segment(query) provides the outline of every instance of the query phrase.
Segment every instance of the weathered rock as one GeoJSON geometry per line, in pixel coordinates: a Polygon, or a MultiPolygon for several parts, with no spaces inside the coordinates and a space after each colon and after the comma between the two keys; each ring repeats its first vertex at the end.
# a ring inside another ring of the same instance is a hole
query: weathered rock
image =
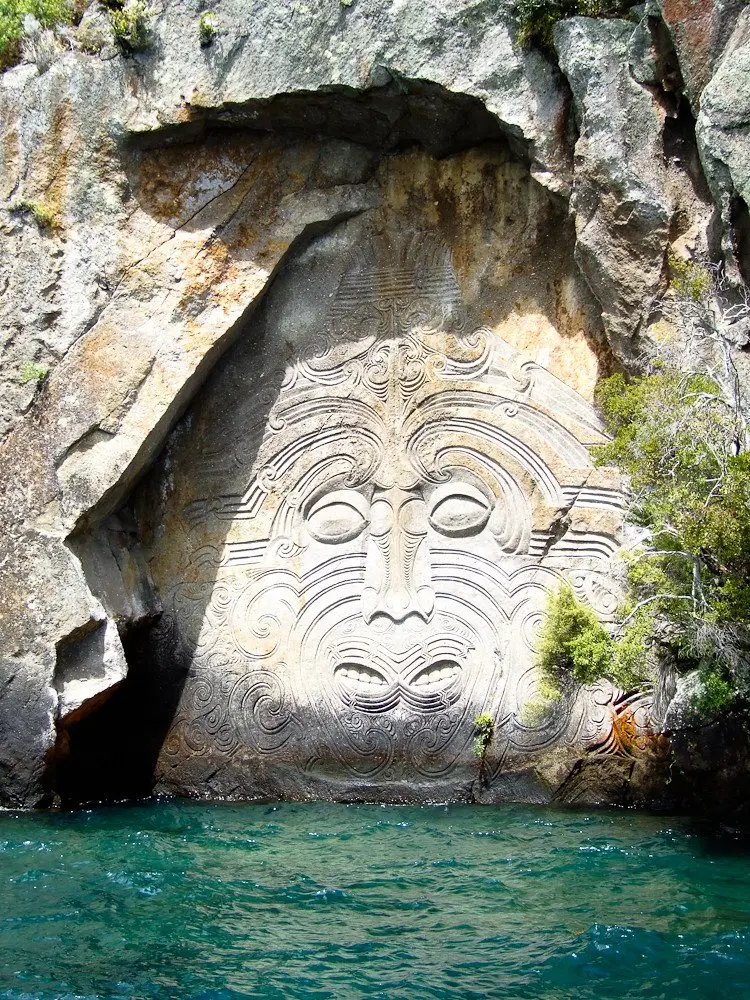
{"type": "MultiPolygon", "coordinates": [[[[183,775],[170,783],[166,737],[185,682],[182,659],[165,655],[149,674],[151,632],[176,589],[163,569],[161,533],[179,520],[132,519],[133,491],[158,457],[150,482],[165,486],[155,511],[172,495],[171,474],[164,442],[185,412],[199,413],[196,394],[226,351],[241,351],[267,321],[265,299],[278,275],[301,275],[293,326],[325,318],[313,292],[325,284],[313,261],[345,235],[380,217],[385,231],[410,229],[445,248],[473,326],[490,329],[495,352],[508,343],[559,396],[543,417],[566,426],[564,400],[589,399],[600,367],[626,360],[657,288],[666,241],[703,225],[703,206],[691,200],[677,156],[664,168],[660,143],[664,114],[655,97],[628,74],[631,24],[577,20],[558,28],[563,71],[569,76],[582,133],[573,163],[568,116],[571,94],[560,70],[538,52],[517,47],[511,5],[459,2],[278,4],[227,0],[216,14],[218,37],[205,49],[198,42],[199,3],[167,3],[155,20],[152,50],[122,59],[101,10],[86,13],[79,41],[102,55],[68,52],[44,72],[27,64],[0,76],[0,184],[2,377],[0,483],[0,793],[4,802],[29,805],[64,789],[76,795],[76,769],[120,761],[139,712],[138,779],[120,783],[125,795],[145,789],[157,770],[163,787],[233,794],[223,766],[201,788],[183,775]],[[605,324],[572,259],[577,262],[605,315],[605,324]],[[31,361],[50,368],[49,377],[37,383],[31,361]]],[[[549,796],[566,785],[584,746],[577,737],[527,768],[519,757],[508,780],[471,794],[549,796]]],[[[716,197],[742,189],[728,128],[703,129],[716,197]]],[[[620,721],[602,729],[605,744],[627,757],[636,745],[611,734],[643,729],[611,690],[604,699],[620,721]]],[[[449,738],[461,742],[458,786],[467,789],[466,741],[471,712],[485,704],[501,713],[506,702],[493,702],[484,676],[487,698],[464,697],[462,722],[449,738]]],[[[573,508],[538,528],[550,538],[588,529],[573,508]]],[[[620,763],[603,785],[587,779],[585,801],[620,797],[620,763]]],[[[273,362],[290,363],[311,331],[287,348],[277,325],[273,362]]],[[[500,405],[506,398],[492,379],[508,376],[501,362],[477,378],[500,405]]],[[[290,787],[268,773],[256,786],[267,792],[290,787]]],[[[449,365],[455,343],[441,340],[440,356],[449,365]]],[[[556,720],[585,702],[570,696],[556,720]]],[[[538,492],[532,489],[534,515],[542,525],[538,492]]],[[[616,525],[590,527],[616,538],[616,525]]],[[[252,790],[240,774],[234,792],[252,790]]],[[[509,731],[520,731],[515,703],[509,731]]],[[[252,370],[268,345],[246,361],[252,370]]],[[[94,774],[86,787],[102,793],[94,774]]],[[[328,277],[344,274],[339,260],[328,277]]]]}
{"type": "MultiPolygon", "coordinates": [[[[503,795],[511,774],[529,772],[538,756],[559,749],[555,775],[526,779],[526,796],[547,800],[556,794],[579,757],[607,746],[617,714],[626,710],[646,729],[649,696],[633,701],[607,682],[586,688],[570,687],[558,703],[539,698],[534,640],[548,593],[566,580],[606,618],[618,604],[610,560],[617,547],[622,497],[618,474],[593,467],[586,445],[603,439],[594,411],[583,397],[501,336],[517,339],[522,326],[537,355],[574,381],[561,355],[542,346],[563,340],[560,290],[587,299],[562,236],[571,229],[528,175],[499,153],[485,150],[438,163],[414,154],[387,160],[374,178],[383,192],[379,205],[315,241],[279,276],[262,309],[175,430],[147,486],[134,500],[154,584],[165,610],[151,641],[153,677],[180,678],[178,705],[173,709],[175,683],[166,684],[165,739],[155,768],[158,791],[213,795],[452,800],[469,797],[478,767],[472,751],[476,715],[488,712],[496,722],[493,751],[486,759],[482,796],[503,795]],[[540,237],[560,226],[556,257],[537,260],[521,234],[531,223],[540,237]],[[478,241],[481,229],[494,233],[491,246],[478,241]]],[[[597,363],[580,310],[569,330],[578,360],[578,386],[590,395],[581,366],[597,363]]]]}
{"type": "Polygon", "coordinates": [[[738,17],[746,4],[740,0],[658,0],[663,19],[670,32],[679,61],[687,95],[696,113],[700,108],[702,91],[709,81],[733,30],[738,17]]]}
{"type": "Polygon", "coordinates": [[[662,158],[662,135],[665,113],[649,91],[632,79],[628,68],[629,48],[634,29],[630,22],[576,17],[556,24],[555,41],[561,65],[572,89],[580,136],[576,145],[576,170],[571,208],[575,216],[577,237],[576,258],[603,310],[603,321],[609,337],[621,357],[629,356],[628,342],[643,324],[659,286],[673,208],[662,158]]]}
{"type": "Polygon", "coordinates": [[[702,94],[696,132],[706,176],[724,223],[724,250],[730,260],[736,259],[747,277],[750,272],[748,209],[750,202],[750,11],[744,10],[714,75],[702,94]]]}

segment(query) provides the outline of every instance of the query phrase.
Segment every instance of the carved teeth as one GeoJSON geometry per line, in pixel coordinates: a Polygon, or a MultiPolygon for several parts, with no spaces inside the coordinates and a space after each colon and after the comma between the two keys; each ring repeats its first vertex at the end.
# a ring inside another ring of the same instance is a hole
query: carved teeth
{"type": "Polygon", "coordinates": [[[376,672],[351,666],[342,666],[337,668],[335,672],[338,678],[361,685],[384,687],[388,685],[386,680],[376,672]]]}
{"type": "Polygon", "coordinates": [[[444,685],[445,682],[455,679],[461,669],[455,664],[450,665],[438,666],[428,668],[419,673],[413,682],[413,686],[419,687],[438,684],[444,685]]]}

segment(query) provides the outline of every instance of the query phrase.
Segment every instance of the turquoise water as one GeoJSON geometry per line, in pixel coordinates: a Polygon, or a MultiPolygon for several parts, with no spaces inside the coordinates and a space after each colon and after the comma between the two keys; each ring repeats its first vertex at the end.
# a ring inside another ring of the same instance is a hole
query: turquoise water
{"type": "Polygon", "coordinates": [[[581,813],[526,807],[398,807],[295,804],[241,806],[166,803],[61,814],[0,814],[0,998],[128,997],[233,1000],[240,998],[587,998],[703,998],[750,995],[750,857],[734,846],[697,833],[688,821],[614,812],[581,813]]]}

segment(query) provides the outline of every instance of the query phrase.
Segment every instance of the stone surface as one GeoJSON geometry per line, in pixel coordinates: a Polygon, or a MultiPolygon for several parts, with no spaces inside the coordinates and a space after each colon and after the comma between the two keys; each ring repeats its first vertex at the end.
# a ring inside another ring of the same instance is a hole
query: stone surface
{"type": "MultiPolygon", "coordinates": [[[[517,176],[513,197],[507,189],[514,171],[495,157],[495,191],[487,189],[486,154],[438,166],[412,156],[383,169],[384,204],[317,240],[279,277],[262,309],[183,419],[136,504],[151,574],[165,612],[153,634],[153,670],[180,681],[181,695],[157,762],[157,790],[180,794],[439,800],[470,797],[478,766],[471,750],[477,713],[489,712],[498,724],[481,794],[492,797],[494,772],[502,775],[498,796],[503,798],[511,775],[523,771],[526,797],[549,800],[583,754],[612,750],[613,719],[627,711],[647,730],[649,697],[634,701],[607,683],[566,693],[560,703],[540,702],[534,648],[548,593],[565,579],[606,618],[618,603],[611,575],[623,500],[618,475],[593,467],[587,445],[604,440],[596,415],[584,398],[498,334],[525,273],[522,253],[510,273],[500,270],[516,227],[503,216],[510,203],[524,216],[537,198],[533,184],[517,176]],[[569,757],[544,779],[528,773],[538,756],[560,747],[569,757]],[[493,246],[477,249],[472,213],[481,196],[483,223],[493,227],[493,246]],[[433,211],[453,190],[454,211],[448,220],[433,211]],[[496,312],[502,323],[476,326],[496,312]]],[[[548,288],[567,279],[570,256],[546,264],[548,288]]]]}
{"type": "Polygon", "coordinates": [[[696,112],[700,107],[703,90],[710,80],[739,15],[746,4],[740,0],[659,0],[659,6],[664,22],[670,31],[679,61],[687,95],[696,112]]]}
{"type": "Polygon", "coordinates": [[[750,43],[750,11],[744,10],[713,77],[703,92],[696,131],[707,179],[724,222],[724,249],[730,261],[737,260],[747,280],[750,257],[750,233],[747,216],[750,199],[750,43]]]}
{"type": "MultiPolygon", "coordinates": [[[[644,56],[637,82],[630,72],[635,24],[574,20],[559,27],[560,69],[538,52],[518,47],[512,6],[472,0],[278,4],[227,0],[216,13],[218,37],[201,49],[197,29],[199,2],[167,2],[155,17],[152,49],[124,60],[101,11],[89,9],[79,30],[78,48],[49,65],[25,64],[0,76],[0,332],[3,360],[0,385],[0,799],[14,805],[50,801],[79,770],[109,759],[111,775],[128,744],[147,784],[157,767],[165,788],[169,783],[166,707],[176,711],[186,664],[178,657],[162,657],[161,687],[145,674],[151,632],[176,592],[155,540],[159,525],[133,510],[134,492],[145,475],[170,491],[163,444],[186,411],[197,413],[211,394],[200,390],[217,364],[269,322],[266,295],[341,241],[342,257],[329,266],[328,301],[318,271],[296,289],[284,316],[300,335],[287,344],[276,325],[275,371],[291,365],[312,334],[305,322],[324,323],[346,259],[361,258],[362,244],[350,234],[378,218],[397,246],[409,226],[425,247],[443,247],[469,320],[453,335],[439,325],[435,347],[415,332],[416,355],[454,362],[458,342],[482,329],[499,379],[520,367],[585,413],[599,373],[631,360],[646,317],[660,291],[661,262],[668,242],[707,246],[706,205],[687,127],[675,141],[663,96],[666,74],[644,56]],[[31,361],[49,368],[48,379],[21,381],[31,361]]],[[[642,726],[612,691],[602,696],[615,714],[602,746],[617,751],[605,768],[581,764],[583,743],[561,736],[472,795],[562,796],[623,801],[642,726]]],[[[700,149],[730,248],[743,233],[742,95],[730,110],[722,93],[742,70],[743,18],[701,102],[700,149]]],[[[447,740],[460,759],[455,786],[466,792],[468,719],[479,703],[504,712],[505,700],[491,701],[489,677],[473,666],[460,682],[462,719],[447,740]]],[[[523,477],[539,532],[552,531],[553,516],[523,477]]],[[[489,396],[506,399],[487,368],[477,372],[466,392],[490,380],[489,396]]],[[[735,7],[716,4],[722,48],[735,7]]],[[[542,406],[579,444],[586,440],[555,408],[542,406]]],[[[373,470],[357,495],[387,488],[382,473],[373,470]]],[[[588,466],[579,453],[565,465],[575,484],[588,466]]],[[[531,549],[497,557],[520,560],[534,567],[543,556],[531,549]]],[[[587,702],[568,694],[560,725],[587,702]]],[[[417,502],[429,531],[427,475],[417,502]]],[[[175,508],[162,526],[172,539],[182,516],[175,508]]],[[[414,331],[408,326],[382,339],[382,347],[414,331]]],[[[511,734],[521,709],[508,702],[511,734]]],[[[578,530],[563,514],[555,531],[578,530]]],[[[255,430],[266,433],[261,399],[255,430]]],[[[247,365],[269,357],[261,344],[247,365]]],[[[148,785],[124,782],[123,789],[139,793],[148,785]]],[[[399,686],[399,713],[409,703],[399,686]]]]}
{"type": "Polygon", "coordinates": [[[573,18],[557,23],[554,39],[561,63],[572,90],[580,134],[576,147],[577,164],[572,203],[576,221],[578,261],[598,300],[603,304],[603,320],[609,336],[620,355],[628,357],[628,341],[645,321],[661,280],[665,247],[674,208],[661,153],[664,112],[648,90],[633,79],[628,68],[628,52],[635,27],[628,21],[573,18]]]}

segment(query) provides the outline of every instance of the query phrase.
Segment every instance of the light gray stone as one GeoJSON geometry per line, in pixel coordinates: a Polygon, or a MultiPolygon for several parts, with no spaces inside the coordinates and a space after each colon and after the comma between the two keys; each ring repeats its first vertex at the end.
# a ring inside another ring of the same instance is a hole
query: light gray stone
{"type": "Polygon", "coordinates": [[[696,130],[702,160],[707,178],[724,224],[724,250],[730,261],[738,261],[747,276],[750,232],[747,221],[750,196],[750,11],[745,10],[740,17],[715,73],[703,92],[696,130]]]}
{"type": "Polygon", "coordinates": [[[556,753],[570,760],[553,775],[527,777],[525,799],[548,800],[565,784],[575,760],[591,752],[608,753],[619,712],[630,713],[641,735],[649,732],[650,696],[630,697],[605,680],[587,687],[568,685],[558,701],[540,694],[542,675],[534,660],[548,595],[566,582],[606,620],[619,603],[613,572],[624,496],[615,470],[594,468],[587,446],[605,440],[593,407],[558,378],[471,318],[486,300],[467,310],[447,245],[416,227],[412,212],[396,221],[385,206],[316,241],[275,285],[256,324],[230,353],[174,433],[154,475],[136,501],[156,590],[165,610],[152,639],[154,673],[183,678],[180,698],[156,766],[158,791],[249,798],[269,796],[435,801],[467,798],[479,766],[472,752],[476,715],[488,712],[495,721],[493,745],[482,764],[481,797],[503,796],[509,772],[542,771],[556,753]],[[493,794],[493,777],[502,770],[505,777],[493,794]]]}
{"type": "MultiPolygon", "coordinates": [[[[657,288],[674,200],[686,228],[703,225],[700,207],[676,194],[659,147],[664,115],[654,97],[628,74],[631,25],[575,20],[559,27],[559,48],[582,130],[573,162],[567,81],[550,59],[517,45],[512,5],[475,0],[320,3],[226,0],[216,12],[218,35],[210,47],[199,46],[197,2],[167,2],[155,17],[152,49],[123,59],[103,11],[92,5],[77,32],[76,46],[48,66],[22,65],[0,76],[0,234],[0,325],[3,360],[0,401],[0,783],[3,802],[26,805],[49,799],[71,735],[125,710],[150,710],[127,666],[128,650],[161,614],[174,588],[148,564],[167,525],[132,519],[133,492],[156,460],[165,461],[164,442],[182,417],[223,355],[247,336],[275,280],[348,226],[363,224],[388,205],[393,219],[445,247],[475,330],[482,329],[558,389],[559,400],[590,400],[597,374],[617,360],[626,361],[657,288]],[[49,368],[48,378],[21,384],[20,373],[32,362],[49,368]]],[[[281,308],[274,328],[297,331],[274,342],[281,367],[325,318],[343,256],[324,296],[320,272],[281,308]]],[[[563,740],[493,792],[549,796],[576,767],[582,744],[563,740]]],[[[505,702],[469,697],[463,687],[459,786],[466,792],[468,718],[482,704],[502,713],[505,702]]],[[[454,548],[476,496],[466,494],[455,514],[454,548]]],[[[151,733],[164,787],[171,781],[155,727],[151,733]]],[[[185,677],[178,672],[162,680],[177,701],[185,677]]],[[[732,157],[712,139],[718,176],[732,157]]],[[[441,341],[438,360],[451,364],[457,344],[441,341]]],[[[563,510],[553,532],[576,531],[563,510]]],[[[548,553],[514,553],[514,558],[549,562],[548,553]]],[[[563,411],[550,406],[544,418],[565,423],[563,411]]],[[[284,780],[258,779],[258,788],[284,787],[284,780]]],[[[505,397],[494,382],[487,393],[499,402],[505,397]]],[[[727,187],[717,181],[713,188],[721,204],[727,187]]],[[[497,379],[508,377],[502,361],[495,363],[497,379]]],[[[171,475],[159,464],[167,494],[171,475]]]]}
{"type": "Polygon", "coordinates": [[[555,43],[563,70],[572,88],[580,137],[576,145],[576,170],[571,207],[576,219],[577,259],[603,309],[603,320],[610,339],[622,357],[629,355],[628,342],[644,323],[660,283],[673,206],[662,158],[662,135],[664,112],[651,93],[632,78],[628,69],[628,55],[634,28],[631,22],[574,17],[555,26],[555,43]]]}

